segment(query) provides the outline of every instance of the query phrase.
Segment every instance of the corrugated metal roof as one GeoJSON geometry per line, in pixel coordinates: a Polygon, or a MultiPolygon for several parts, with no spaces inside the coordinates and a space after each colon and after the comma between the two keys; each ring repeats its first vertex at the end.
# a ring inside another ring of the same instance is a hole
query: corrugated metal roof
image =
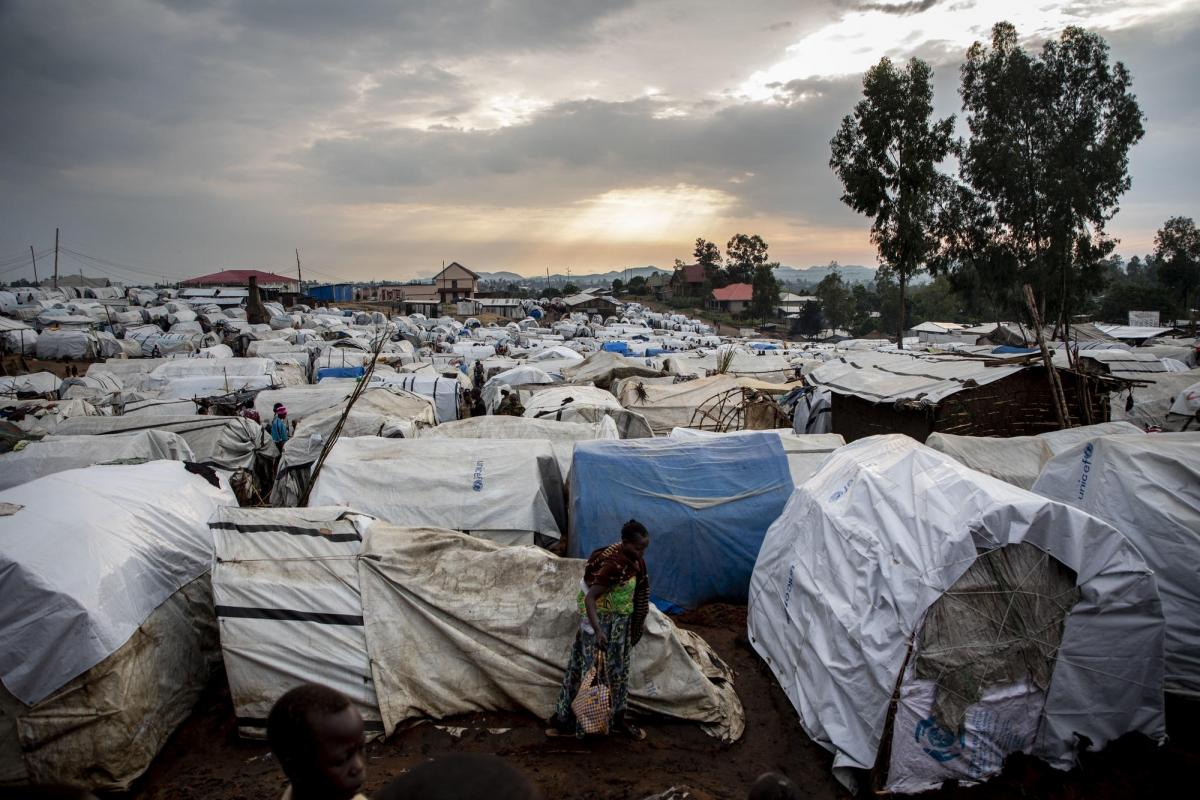
{"type": "Polygon", "coordinates": [[[856,396],[872,402],[920,401],[934,405],[957,392],[1003,379],[1025,368],[1020,365],[1003,365],[987,366],[989,362],[952,356],[925,355],[863,351],[849,353],[818,368],[807,376],[809,380],[839,394],[856,396]]]}

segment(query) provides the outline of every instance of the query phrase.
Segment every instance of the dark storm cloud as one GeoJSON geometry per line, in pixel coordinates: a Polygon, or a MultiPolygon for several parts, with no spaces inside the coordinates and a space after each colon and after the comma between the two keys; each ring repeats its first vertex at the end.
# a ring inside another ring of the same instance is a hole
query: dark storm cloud
{"type": "Polygon", "coordinates": [[[874,2],[854,3],[854,9],[862,11],[875,11],[902,16],[924,12],[939,4],[943,0],[912,0],[908,2],[898,2],[892,3],[874,2]]]}

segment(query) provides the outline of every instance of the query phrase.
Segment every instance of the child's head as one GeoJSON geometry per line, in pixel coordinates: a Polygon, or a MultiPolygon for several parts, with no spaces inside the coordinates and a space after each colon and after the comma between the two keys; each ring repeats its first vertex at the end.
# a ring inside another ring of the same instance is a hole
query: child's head
{"type": "Polygon", "coordinates": [[[288,413],[286,407],[281,405],[277,405],[275,409],[275,415],[281,418],[286,418],[288,413]]]}
{"type": "Polygon", "coordinates": [[[273,706],[268,717],[267,732],[271,748],[292,785],[295,797],[321,797],[333,800],[347,800],[359,792],[365,780],[364,730],[362,717],[345,695],[328,687],[315,684],[304,684],[285,693],[273,706]]]}
{"type": "Polygon", "coordinates": [[[796,800],[799,796],[798,789],[792,781],[780,773],[769,772],[760,775],[751,788],[748,795],[748,800],[796,800]]]}

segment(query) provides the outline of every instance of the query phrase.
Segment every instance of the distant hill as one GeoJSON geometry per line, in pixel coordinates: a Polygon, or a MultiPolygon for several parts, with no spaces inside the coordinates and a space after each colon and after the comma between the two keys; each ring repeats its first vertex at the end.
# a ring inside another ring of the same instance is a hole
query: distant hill
{"type": "MultiPolygon", "coordinates": [[[[815,265],[803,268],[781,266],[775,270],[776,279],[785,283],[817,284],[836,268],[845,282],[852,284],[872,283],[876,276],[876,268],[858,265],[815,265]]],[[[673,267],[664,268],[649,265],[599,273],[571,274],[569,278],[565,273],[551,273],[549,277],[551,285],[561,285],[569,281],[581,287],[611,284],[614,279],[629,280],[636,276],[649,277],[657,272],[671,274],[673,267]]],[[[536,286],[546,282],[546,274],[525,276],[509,271],[479,272],[481,280],[502,283],[514,283],[536,286]]],[[[920,283],[924,280],[918,280],[913,283],[920,283]]]]}

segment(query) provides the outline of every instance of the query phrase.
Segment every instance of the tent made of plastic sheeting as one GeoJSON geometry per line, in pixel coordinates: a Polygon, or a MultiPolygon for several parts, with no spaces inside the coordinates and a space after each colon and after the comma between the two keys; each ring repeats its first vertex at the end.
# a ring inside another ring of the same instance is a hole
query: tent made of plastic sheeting
{"type": "Polygon", "coordinates": [[[61,329],[57,330],[42,330],[36,344],[36,357],[45,360],[81,360],[99,357],[99,341],[90,331],[61,329]]]}
{"type": "Polygon", "coordinates": [[[52,399],[57,399],[57,394],[62,381],[56,374],[46,371],[13,376],[0,376],[0,397],[10,398],[23,397],[46,397],[52,399]]]}
{"type": "Polygon", "coordinates": [[[123,393],[123,387],[119,379],[110,373],[97,373],[80,377],[65,378],[59,388],[59,395],[61,399],[69,399],[80,398],[97,405],[106,404],[112,405],[120,403],[123,393]]]}
{"type": "Polygon", "coordinates": [[[784,357],[775,355],[756,355],[735,350],[730,356],[720,352],[703,355],[690,354],[686,355],[672,355],[666,359],[667,371],[675,375],[694,375],[700,377],[717,374],[718,370],[718,362],[724,357],[730,359],[723,373],[731,376],[757,379],[770,383],[783,383],[789,380],[794,373],[794,369],[784,357]]]}
{"type": "Polygon", "coordinates": [[[374,373],[369,381],[371,386],[387,386],[415,393],[428,398],[433,402],[438,423],[442,423],[458,419],[460,410],[459,404],[463,389],[462,385],[457,379],[425,374],[396,374],[374,373]]]}
{"type": "Polygon", "coordinates": [[[575,386],[538,389],[524,400],[524,417],[557,421],[597,424],[606,418],[612,419],[621,439],[649,438],[655,436],[647,420],[641,414],[623,408],[610,392],[593,386],[575,386]]]}
{"type": "Polygon", "coordinates": [[[506,370],[488,379],[482,388],[481,395],[484,403],[489,412],[493,412],[501,405],[502,399],[501,389],[519,386],[538,385],[546,385],[556,383],[555,379],[538,367],[526,365],[520,365],[511,369],[506,370]]]}
{"type": "Polygon", "coordinates": [[[221,506],[237,503],[228,486],[215,487],[177,462],[160,461],[137,465],[99,466],[59,473],[0,492],[0,537],[5,543],[0,555],[0,673],[5,688],[0,693],[0,771],[7,780],[75,781],[97,788],[124,788],[142,771],[190,709],[208,681],[208,643],[215,643],[211,598],[206,579],[214,553],[206,520],[221,506]]]}
{"type": "Polygon", "coordinates": [[[643,360],[626,358],[616,353],[604,351],[599,351],[591,354],[576,366],[564,367],[562,373],[565,380],[575,384],[592,384],[602,388],[609,388],[613,381],[629,377],[656,377],[663,373],[659,370],[645,364],[643,360]]]}
{"type": "MultiPolygon", "coordinates": [[[[402,529],[378,523],[369,528],[358,565],[368,653],[385,728],[389,734],[403,721],[421,717],[443,718],[471,712],[519,710],[543,719],[551,715],[580,620],[575,601],[585,562],[558,558],[537,548],[507,547],[441,530],[402,529]]],[[[651,608],[642,640],[633,651],[629,675],[629,705],[634,709],[701,724],[706,732],[727,742],[739,739],[744,729],[744,715],[733,686],[733,674],[698,635],[676,628],[663,614],[651,608]]]]}
{"type": "Polygon", "coordinates": [[[501,415],[470,418],[420,430],[416,438],[496,439],[521,440],[531,439],[548,441],[556,457],[562,477],[569,477],[575,443],[599,439],[619,439],[615,423],[607,416],[598,423],[563,422],[546,419],[536,419],[501,415]]]}
{"type": "Polygon", "coordinates": [[[242,417],[195,415],[162,415],[139,414],[132,416],[87,416],[73,417],[58,424],[54,431],[55,435],[105,435],[150,430],[158,430],[179,434],[192,450],[196,460],[230,470],[243,469],[253,470],[259,457],[275,455],[276,449],[261,425],[242,417]]]}
{"type": "Polygon", "coordinates": [[[412,393],[383,387],[364,390],[343,422],[345,403],[308,415],[297,425],[285,445],[278,463],[276,477],[271,493],[271,504],[278,506],[296,506],[307,487],[311,468],[340,421],[342,426],[339,436],[346,437],[375,436],[387,438],[413,438],[422,430],[435,426],[432,404],[428,399],[412,393]]]}
{"type": "Polygon", "coordinates": [[[741,388],[738,378],[724,374],[678,383],[660,383],[642,382],[636,379],[625,380],[620,385],[618,399],[623,407],[643,415],[656,435],[667,435],[674,427],[691,427],[697,410],[706,405],[718,401],[722,394],[741,388]]]}
{"type": "Polygon", "coordinates": [[[1142,430],[1127,422],[1110,422],[1055,431],[1037,435],[1004,438],[963,436],[937,433],[931,434],[926,443],[930,448],[947,454],[966,466],[1025,489],[1031,489],[1046,463],[1058,453],[1072,448],[1076,445],[1111,435],[1130,434],[1143,435],[1142,430]]]}
{"type": "Polygon", "coordinates": [[[651,580],[651,599],[665,611],[689,610],[710,602],[744,602],[761,540],[794,489],[786,457],[777,433],[756,433],[700,440],[665,439],[578,443],[570,483],[570,532],[567,552],[580,559],[618,539],[622,525],[632,517],[647,525],[652,541],[645,557],[651,580]]]}
{"type": "Polygon", "coordinates": [[[1128,540],[1101,519],[969,469],[903,435],[869,437],[835,451],[819,473],[798,488],[767,533],[751,581],[748,618],[752,645],[769,664],[813,740],[834,752],[834,773],[852,783],[853,769],[872,769],[894,709],[887,790],[916,792],[950,779],[978,782],[999,771],[1006,754],[1023,750],[1064,769],[1074,764],[1083,741],[1100,748],[1130,731],[1161,740],[1165,735],[1162,688],[1163,612],[1151,570],[1128,540]],[[1001,554],[994,573],[972,568],[991,550],[1024,550],[1022,558],[1001,554]],[[963,729],[933,711],[959,700],[963,729]],[[1028,556],[1027,542],[1041,551],[1024,572],[1010,567],[1028,556]]]}
{"type": "Polygon", "coordinates": [[[1172,431],[1179,431],[1194,414],[1173,413],[1173,406],[1177,399],[1184,395],[1195,385],[1196,397],[1200,398],[1200,370],[1192,370],[1187,372],[1155,374],[1147,379],[1149,386],[1140,386],[1128,391],[1115,392],[1110,396],[1111,417],[1115,420],[1126,420],[1142,428],[1157,427],[1172,431]]]}
{"type": "Polygon", "coordinates": [[[103,463],[134,460],[151,461],[160,460],[195,461],[193,451],[182,438],[171,432],[152,430],[109,436],[48,436],[38,441],[29,443],[21,449],[0,455],[0,490],[23,484],[51,474],[103,463]]]}
{"type": "Polygon", "coordinates": [[[507,544],[541,543],[559,539],[565,523],[562,476],[549,442],[528,440],[414,440],[359,437],[339,439],[327,456],[310,495],[309,504],[351,507],[398,525],[444,527],[507,544]]]}
{"type": "Polygon", "coordinates": [[[1166,665],[1165,686],[1166,690],[1200,698],[1200,583],[1197,579],[1200,560],[1200,432],[1121,436],[1108,436],[1061,451],[1045,465],[1033,488],[1035,492],[1068,503],[1109,522],[1127,537],[1154,571],[1166,621],[1165,658],[1166,665]]]}
{"type": "Polygon", "coordinates": [[[793,484],[798,485],[806,480],[818,471],[830,453],[845,444],[843,437],[837,434],[819,434],[797,435],[789,429],[782,429],[763,431],[742,431],[722,432],[708,431],[686,428],[674,428],[669,438],[680,440],[692,440],[761,434],[777,435],[786,455],[793,484]]]}
{"type": "Polygon", "coordinates": [[[212,585],[220,629],[221,649],[240,735],[265,739],[267,715],[275,701],[288,690],[308,681],[335,688],[350,698],[363,717],[367,735],[373,738],[384,731],[368,661],[357,570],[362,536],[373,519],[341,508],[225,508],[220,509],[209,523],[217,552],[212,585]]]}
{"type": "Polygon", "coordinates": [[[307,416],[316,412],[337,406],[341,406],[354,390],[354,382],[326,381],[319,385],[308,385],[261,391],[255,396],[254,405],[263,422],[269,422],[273,417],[273,408],[276,403],[281,403],[287,408],[289,421],[297,425],[307,416]]]}

